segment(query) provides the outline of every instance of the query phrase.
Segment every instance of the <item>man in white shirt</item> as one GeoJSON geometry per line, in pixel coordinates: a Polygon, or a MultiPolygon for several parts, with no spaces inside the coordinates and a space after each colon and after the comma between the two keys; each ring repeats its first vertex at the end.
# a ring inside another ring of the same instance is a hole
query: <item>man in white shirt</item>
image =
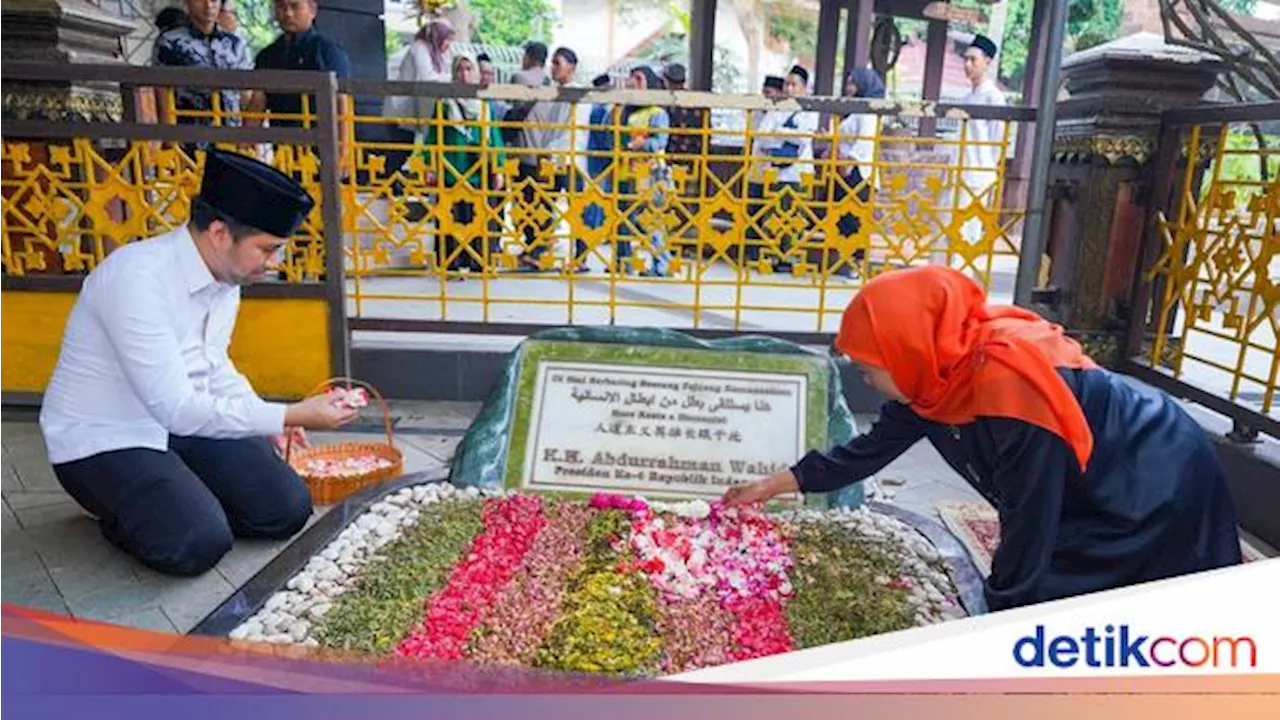
{"type": "Polygon", "coordinates": [[[40,424],[56,477],[69,494],[98,521],[105,538],[149,567],[166,574],[195,575],[212,568],[232,546],[233,537],[288,538],[303,528],[312,511],[306,483],[278,456],[271,438],[280,439],[288,428],[335,428],[353,419],[356,411],[340,406],[332,395],[316,396],[291,405],[261,400],[227,356],[240,299],[240,286],[259,279],[315,203],[295,181],[254,159],[219,151],[208,152],[201,191],[193,200],[190,224],[165,234],[116,249],[86,279],[68,320],[58,361],[44,396],[40,424]]]}
{"type": "MultiPolygon", "coordinates": [[[[761,249],[764,245],[762,231],[765,220],[769,217],[764,205],[766,172],[771,165],[768,160],[771,156],[773,138],[768,135],[774,131],[775,111],[758,109],[748,111],[747,120],[752,137],[744,148],[748,198],[746,226],[744,233],[744,249],[741,261],[753,268],[759,259],[761,249]]],[[[785,78],[774,75],[766,75],[760,93],[769,100],[777,100],[785,95],[785,78]]]]}
{"type": "MultiPolygon", "coordinates": [[[[772,164],[777,172],[770,196],[782,196],[777,205],[783,210],[788,212],[803,193],[802,176],[813,174],[813,139],[818,130],[819,113],[805,110],[775,110],[768,130],[776,136],[765,139],[773,159],[772,164]],[[782,195],[786,188],[791,190],[790,194],[782,195]]],[[[808,94],[809,73],[802,65],[794,65],[786,77],[785,90],[788,97],[798,98],[808,94]]],[[[793,260],[803,256],[792,255],[793,246],[802,238],[785,235],[778,238],[779,257],[773,261],[774,272],[791,272],[793,260]]],[[[762,219],[762,227],[768,228],[767,221],[762,219]]]]}
{"type": "MultiPolygon", "coordinates": [[[[998,120],[970,119],[963,124],[964,138],[961,173],[964,189],[960,190],[959,203],[962,208],[974,203],[991,208],[997,207],[1000,203],[993,190],[998,178],[997,169],[1001,161],[1006,123],[998,120]]],[[[991,64],[997,54],[997,48],[993,41],[982,35],[976,35],[965,53],[964,71],[973,88],[960,102],[966,105],[1007,105],[1007,100],[992,77],[996,74],[991,64]]],[[[968,243],[977,243],[982,237],[982,224],[976,220],[971,220],[961,229],[968,243]]]]}
{"type": "MultiPolygon", "coordinates": [[[[526,249],[520,256],[521,265],[528,270],[541,270],[540,258],[554,245],[560,212],[555,208],[553,191],[557,193],[581,192],[584,185],[582,175],[571,167],[574,159],[570,152],[581,141],[584,145],[588,131],[590,106],[580,105],[576,115],[574,104],[555,101],[538,101],[530,108],[522,134],[522,147],[539,152],[520,155],[519,178],[526,183],[523,197],[531,210],[540,205],[545,209],[548,222],[539,224],[536,233],[532,224],[525,224],[526,249]],[[546,187],[540,169],[543,162],[551,164],[555,174],[550,188],[546,187]],[[543,193],[538,192],[534,185],[542,186],[543,193]]],[[[559,47],[552,53],[549,78],[558,90],[571,87],[577,71],[578,55],[569,47],[559,47]]],[[[575,271],[585,269],[587,244],[576,237],[573,241],[573,257],[579,263],[573,267],[575,271]]]]}

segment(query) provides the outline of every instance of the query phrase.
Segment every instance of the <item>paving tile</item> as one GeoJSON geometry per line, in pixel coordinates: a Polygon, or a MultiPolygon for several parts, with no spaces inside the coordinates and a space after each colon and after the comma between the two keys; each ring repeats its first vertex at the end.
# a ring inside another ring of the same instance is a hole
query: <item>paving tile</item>
{"type": "Polygon", "coordinates": [[[11,582],[5,583],[2,595],[3,602],[22,607],[45,611],[70,616],[71,613],[65,601],[50,581],[40,582],[28,581],[20,584],[11,582]]]}
{"type": "Polygon", "coordinates": [[[958,487],[947,483],[932,481],[933,482],[916,483],[898,488],[891,502],[911,511],[931,517],[936,517],[935,509],[940,502],[985,502],[981,496],[970,489],[958,487]]]}
{"type": "Polygon", "coordinates": [[[393,413],[398,419],[396,427],[405,429],[436,428],[445,428],[459,430],[466,430],[481,410],[481,403],[458,401],[398,401],[391,404],[393,413]]]}
{"type": "Polygon", "coordinates": [[[14,531],[20,531],[20,526],[15,515],[10,508],[7,495],[6,493],[0,506],[3,510],[3,520],[0,524],[0,528],[3,528],[7,532],[12,529],[14,531]]]}
{"type": "Polygon", "coordinates": [[[23,486],[28,490],[37,490],[54,491],[63,489],[54,474],[52,468],[43,460],[38,464],[20,464],[15,466],[16,473],[23,486]]]}
{"type": "Polygon", "coordinates": [[[28,417],[24,415],[20,419],[10,419],[11,414],[14,418],[20,417],[16,414],[6,410],[6,418],[0,422],[0,434],[3,438],[3,444],[7,447],[15,443],[32,440],[41,441],[42,437],[38,422],[38,414],[32,414],[28,417]]]}
{"type": "Polygon", "coordinates": [[[244,540],[238,539],[230,552],[224,557],[214,569],[234,588],[239,588],[251,578],[288,545],[290,541],[244,540]]]}
{"type": "Polygon", "coordinates": [[[176,633],[177,629],[174,624],[162,610],[159,606],[152,606],[113,617],[99,618],[92,618],[116,625],[138,629],[170,633],[176,633]]]}
{"type": "Polygon", "coordinates": [[[160,607],[179,632],[186,633],[197,624],[234,592],[234,587],[219,573],[210,571],[197,578],[185,579],[178,581],[169,580],[146,584],[155,586],[160,607]]]}
{"type": "Polygon", "coordinates": [[[921,481],[942,480],[946,476],[957,475],[945,462],[939,454],[927,440],[922,440],[902,454],[882,470],[880,474],[895,474],[907,478],[911,481],[921,481]]]}
{"type": "Polygon", "coordinates": [[[88,522],[93,522],[84,513],[80,506],[65,495],[62,500],[46,502],[26,507],[11,506],[21,525],[26,530],[32,530],[45,525],[71,523],[81,520],[88,522]]]}
{"type": "Polygon", "coordinates": [[[442,467],[445,463],[441,459],[411,443],[405,442],[397,444],[404,458],[404,466],[403,470],[406,474],[431,470],[442,467]]]}
{"type": "Polygon", "coordinates": [[[23,510],[41,506],[52,505],[69,502],[73,502],[69,494],[59,488],[58,490],[40,490],[32,491],[24,490],[5,493],[4,497],[6,502],[11,509],[19,513],[23,510]]]}
{"type": "Polygon", "coordinates": [[[48,570],[56,586],[68,601],[104,590],[117,589],[121,592],[130,592],[138,583],[137,571],[142,565],[102,537],[95,522],[81,515],[69,521],[46,523],[27,530],[27,536],[48,570]]]}
{"type": "MultiPolygon", "coordinates": [[[[22,485],[28,490],[60,490],[61,486],[58,482],[50,464],[43,441],[36,427],[34,434],[30,431],[14,432],[7,427],[13,423],[6,423],[4,444],[4,448],[13,469],[22,485]]],[[[17,425],[24,428],[31,427],[26,425],[17,425]]]]}
{"type": "Polygon", "coordinates": [[[401,438],[404,443],[426,452],[438,459],[443,463],[447,463],[451,461],[462,438],[458,437],[434,435],[406,435],[401,438]]]}
{"type": "Polygon", "coordinates": [[[0,533],[0,602],[68,615],[67,605],[37,552],[34,544],[19,530],[0,533]]]}
{"type": "Polygon", "coordinates": [[[10,458],[7,450],[0,449],[0,472],[2,472],[2,486],[3,492],[7,494],[12,491],[21,491],[26,489],[17,473],[13,462],[10,458]]]}
{"type": "Polygon", "coordinates": [[[133,614],[160,607],[155,596],[155,588],[139,582],[135,580],[131,586],[108,586],[86,594],[64,598],[73,617],[97,620],[104,620],[133,614]]]}
{"type": "Polygon", "coordinates": [[[16,584],[21,584],[29,578],[43,578],[52,581],[44,564],[35,550],[27,543],[6,543],[3,549],[3,579],[5,585],[16,584]]]}

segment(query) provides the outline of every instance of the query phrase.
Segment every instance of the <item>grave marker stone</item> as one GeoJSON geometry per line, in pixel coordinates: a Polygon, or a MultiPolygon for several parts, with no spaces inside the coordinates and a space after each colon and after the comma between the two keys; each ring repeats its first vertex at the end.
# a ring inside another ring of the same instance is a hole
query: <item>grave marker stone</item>
{"type": "MultiPolygon", "coordinates": [[[[496,389],[458,448],[450,478],[457,485],[581,495],[601,491],[675,499],[717,499],[732,485],[749,482],[790,466],[809,450],[849,441],[854,423],[839,388],[839,377],[831,358],[774,338],[746,337],[704,342],[671,330],[610,328],[563,328],[540,333],[515,349],[496,389]]],[[[859,506],[864,498],[858,484],[831,498],[805,498],[810,504],[859,506]]]]}

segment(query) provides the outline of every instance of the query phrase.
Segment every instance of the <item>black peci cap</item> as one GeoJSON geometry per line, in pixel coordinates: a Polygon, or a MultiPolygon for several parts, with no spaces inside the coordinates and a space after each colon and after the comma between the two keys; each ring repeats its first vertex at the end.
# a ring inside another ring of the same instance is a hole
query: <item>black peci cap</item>
{"type": "Polygon", "coordinates": [[[296,181],[272,167],[255,159],[243,155],[214,149],[207,152],[199,198],[217,211],[235,221],[276,237],[287,238],[292,235],[315,206],[315,201],[296,181]]]}
{"type": "Polygon", "coordinates": [[[971,42],[970,46],[978,49],[982,52],[989,58],[994,59],[998,52],[996,44],[989,38],[978,33],[971,42]]]}

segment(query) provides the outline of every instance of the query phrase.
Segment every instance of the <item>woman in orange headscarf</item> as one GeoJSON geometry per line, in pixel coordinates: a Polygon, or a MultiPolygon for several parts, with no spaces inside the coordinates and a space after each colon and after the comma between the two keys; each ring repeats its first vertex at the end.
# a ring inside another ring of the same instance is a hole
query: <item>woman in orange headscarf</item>
{"type": "Polygon", "coordinates": [[[890,399],[870,432],[828,452],[811,451],[791,469],[726,492],[727,504],[754,503],[788,492],[831,492],[872,475],[922,439],[928,439],[951,466],[998,509],[1001,537],[985,587],[989,609],[998,610],[1240,563],[1241,559],[1235,512],[1215,448],[1202,428],[1168,395],[1096,366],[1060,328],[1019,307],[988,306],[981,286],[952,269],[932,267],[889,272],[868,283],[846,308],[835,346],[863,370],[868,383],[890,399]]]}

